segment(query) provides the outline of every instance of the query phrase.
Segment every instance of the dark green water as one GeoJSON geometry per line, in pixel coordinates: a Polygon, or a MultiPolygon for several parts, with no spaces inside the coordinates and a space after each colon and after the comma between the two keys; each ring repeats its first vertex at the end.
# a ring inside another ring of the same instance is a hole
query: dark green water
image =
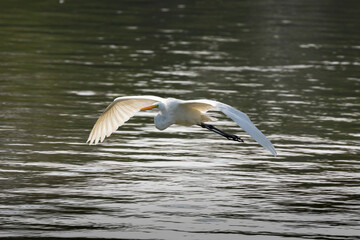
{"type": "Polygon", "coordinates": [[[360,18],[358,1],[130,1],[18,1],[2,0],[0,6],[0,237],[68,237],[146,239],[272,239],[358,239],[360,232],[360,18]],[[85,142],[94,123],[101,112],[115,97],[144,94],[185,99],[207,98],[222,101],[244,111],[275,145],[279,157],[274,158],[227,118],[217,115],[221,128],[241,136],[246,142],[241,144],[225,140],[198,127],[173,127],[161,132],[155,129],[151,113],[137,115],[102,144],[88,147],[85,142]]]}

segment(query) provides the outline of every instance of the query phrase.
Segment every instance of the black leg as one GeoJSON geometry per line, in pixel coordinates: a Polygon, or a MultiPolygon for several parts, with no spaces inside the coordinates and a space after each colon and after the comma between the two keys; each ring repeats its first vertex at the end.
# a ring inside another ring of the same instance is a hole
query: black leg
{"type": "Polygon", "coordinates": [[[218,129],[212,125],[203,123],[199,124],[197,124],[203,128],[205,128],[220,135],[221,135],[229,140],[232,140],[240,142],[244,142],[244,140],[239,137],[235,135],[229,134],[218,129]]]}

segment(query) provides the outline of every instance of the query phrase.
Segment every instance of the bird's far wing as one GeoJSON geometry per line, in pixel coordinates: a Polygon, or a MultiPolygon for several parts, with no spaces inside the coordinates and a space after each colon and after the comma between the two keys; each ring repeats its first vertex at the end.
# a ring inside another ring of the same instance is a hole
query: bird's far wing
{"type": "Polygon", "coordinates": [[[159,97],[153,96],[130,96],[128,97],[121,97],[117,98],[109,105],[98,119],[95,124],[91,132],[87,141],[90,145],[99,143],[98,142],[102,142],[104,139],[112,134],[112,132],[116,131],[118,127],[122,125],[138,112],[142,108],[150,105],[156,102],[160,102],[165,99],[159,97]]]}
{"type": "Polygon", "coordinates": [[[261,145],[275,156],[277,155],[276,151],[273,145],[266,137],[251,121],[247,114],[244,113],[226,104],[211,100],[204,99],[200,100],[191,100],[181,102],[187,107],[191,107],[197,109],[202,112],[205,112],[214,109],[222,111],[226,115],[232,119],[255,140],[261,145]]]}
{"type": "Polygon", "coordinates": [[[259,129],[253,124],[248,116],[244,113],[226,104],[220,102],[216,102],[216,108],[232,119],[255,140],[266,149],[269,151],[276,157],[277,153],[273,145],[259,129]]]}

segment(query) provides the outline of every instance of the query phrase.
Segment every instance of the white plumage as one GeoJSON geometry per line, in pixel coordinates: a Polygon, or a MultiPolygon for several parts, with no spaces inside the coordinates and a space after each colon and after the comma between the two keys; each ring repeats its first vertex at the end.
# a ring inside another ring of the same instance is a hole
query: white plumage
{"type": "Polygon", "coordinates": [[[91,144],[96,144],[103,141],[105,137],[108,137],[115,131],[133,116],[142,108],[150,105],[154,103],[159,101],[163,101],[163,98],[152,96],[132,96],[128,97],[120,97],[115,99],[105,110],[99,118],[95,124],[91,132],[87,141],[91,144]]]}
{"type": "Polygon", "coordinates": [[[275,156],[277,155],[275,148],[272,144],[258,128],[254,125],[246,114],[226,104],[220,102],[205,99],[197,100],[182,100],[171,98],[166,99],[155,96],[130,96],[116,98],[105,110],[95,124],[91,132],[87,141],[90,144],[96,144],[103,141],[108,136],[132,117],[137,112],[141,110],[149,110],[155,108],[159,109],[159,113],[155,116],[154,120],[156,128],[163,130],[173,124],[188,126],[199,124],[206,122],[215,120],[205,113],[210,110],[218,110],[222,112],[233,120],[255,140],[261,145],[275,156]]]}

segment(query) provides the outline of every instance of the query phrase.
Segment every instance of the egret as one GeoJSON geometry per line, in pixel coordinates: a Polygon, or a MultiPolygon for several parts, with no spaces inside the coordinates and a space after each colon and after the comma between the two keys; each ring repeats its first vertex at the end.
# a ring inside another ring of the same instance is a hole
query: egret
{"type": "Polygon", "coordinates": [[[275,156],[277,155],[275,148],[262,132],[254,125],[246,114],[226,104],[217,101],[204,99],[198,100],[183,100],[172,98],[163,98],[155,96],[128,96],[126,97],[118,97],[106,108],[95,124],[91,132],[87,141],[90,145],[99,143],[109,136],[139,111],[144,111],[153,109],[157,109],[159,112],[154,118],[155,127],[160,130],[163,130],[174,124],[185,126],[197,125],[216,133],[230,140],[242,142],[244,141],[238,136],[226,133],[205,122],[213,121],[217,120],[205,114],[210,110],[217,110],[222,112],[233,120],[255,140],[261,145],[275,156]]]}

